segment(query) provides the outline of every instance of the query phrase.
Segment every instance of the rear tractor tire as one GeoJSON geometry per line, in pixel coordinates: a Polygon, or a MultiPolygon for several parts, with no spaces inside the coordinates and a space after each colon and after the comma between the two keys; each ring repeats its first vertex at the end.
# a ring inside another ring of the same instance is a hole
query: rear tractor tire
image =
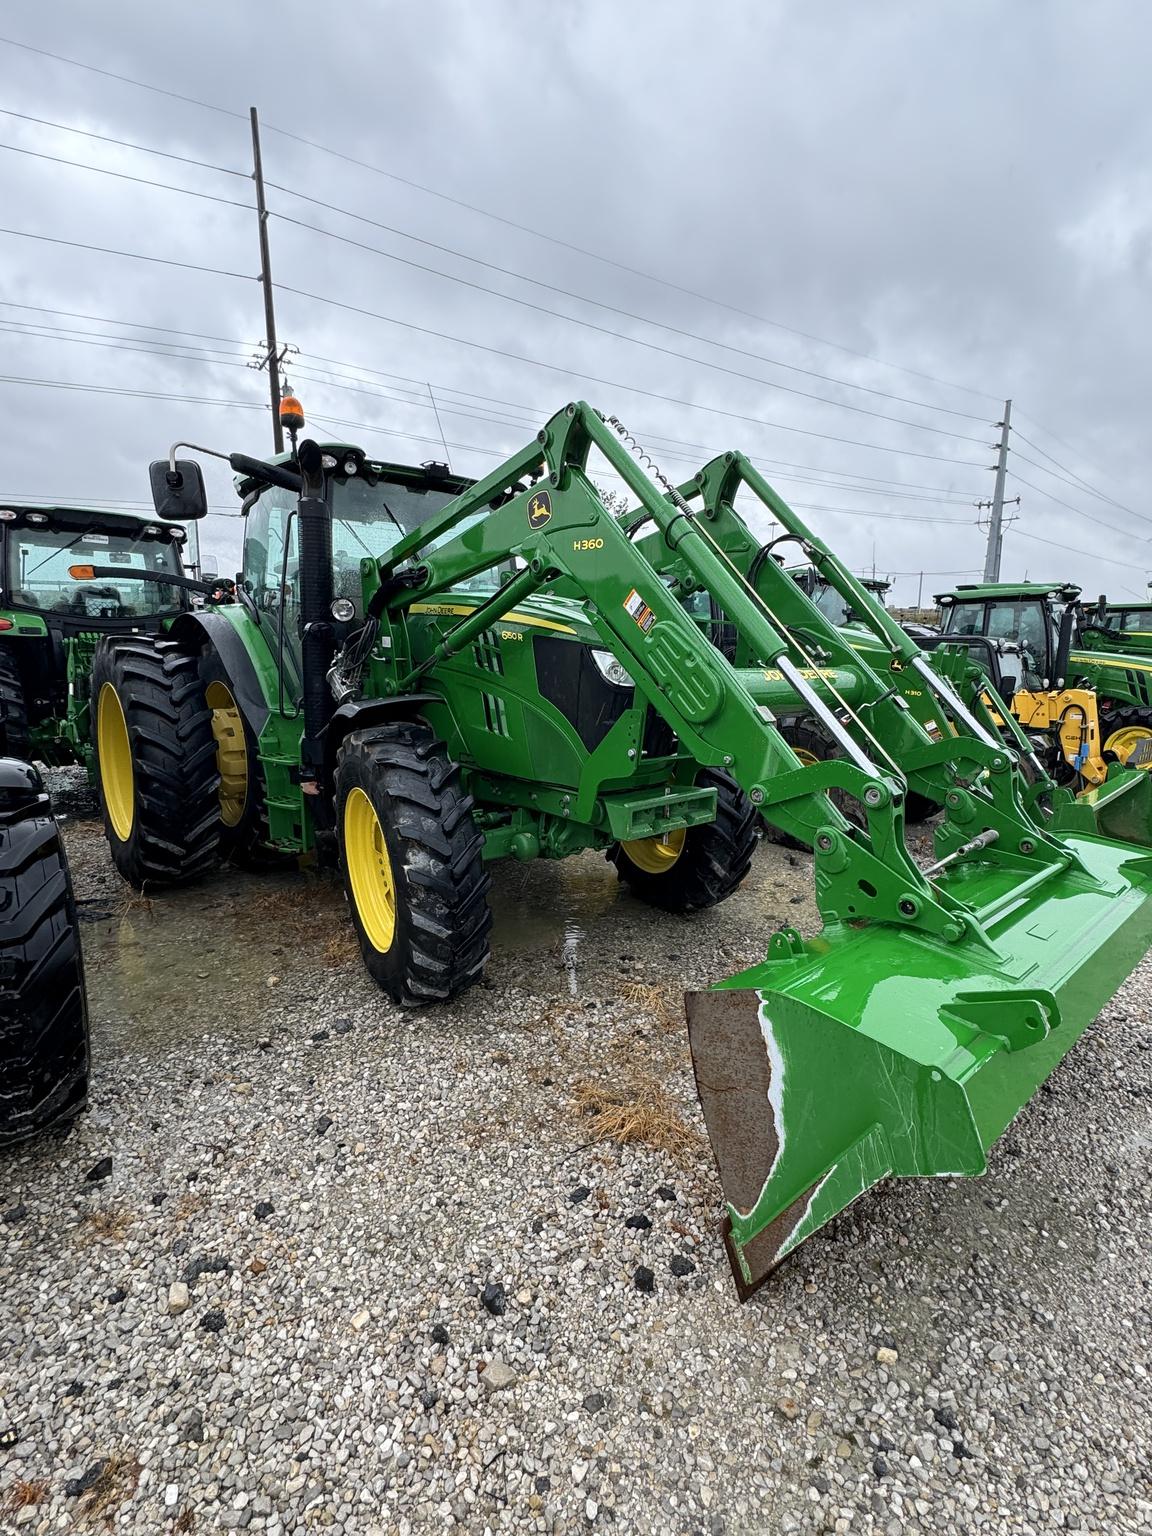
{"type": "Polygon", "coordinates": [[[211,713],[211,727],[216,746],[216,759],[219,778],[218,801],[220,825],[220,856],[249,871],[273,870],[294,863],[294,856],[271,847],[267,804],[257,738],[239,706],[232,683],[218,654],[209,647],[201,656],[200,674],[205,690],[205,701],[211,713]]]}
{"type": "Polygon", "coordinates": [[[7,649],[0,649],[0,757],[5,755],[24,760],[30,758],[30,737],[23,685],[16,659],[7,649]]]}
{"type": "Polygon", "coordinates": [[[0,1148],[74,1118],[85,1106],[89,1065],[88,1019],[78,921],[66,854],[38,773],[27,763],[0,758],[0,1148]]]}
{"type": "Polygon", "coordinates": [[[717,813],[713,823],[671,832],[663,836],[613,844],[606,855],[616,868],[619,877],[641,901],[670,912],[686,913],[710,907],[729,897],[747,876],[757,841],[756,813],[752,804],[728,774],[705,768],[697,777],[697,787],[717,789],[717,813]]]}
{"type": "Polygon", "coordinates": [[[1126,767],[1134,752],[1141,766],[1149,750],[1147,743],[1152,739],[1152,710],[1135,707],[1116,709],[1110,713],[1107,723],[1101,722],[1102,751],[1107,761],[1117,761],[1126,767]]]}
{"type": "Polygon", "coordinates": [[[336,816],[347,895],[366,968],[381,988],[399,1005],[414,1006],[449,1000],[479,979],[488,957],[491,914],[486,898],[491,881],[482,864],[483,839],[472,816],[473,799],[463,789],[460,771],[429,727],[405,721],[350,733],[339,748],[335,784],[336,816]]]}
{"type": "Polygon", "coordinates": [[[220,777],[215,736],[198,658],[170,641],[135,638],[101,641],[93,661],[91,711],[102,808],[112,859],[122,876],[135,887],[181,885],[202,876],[218,861],[220,836],[220,777]]]}

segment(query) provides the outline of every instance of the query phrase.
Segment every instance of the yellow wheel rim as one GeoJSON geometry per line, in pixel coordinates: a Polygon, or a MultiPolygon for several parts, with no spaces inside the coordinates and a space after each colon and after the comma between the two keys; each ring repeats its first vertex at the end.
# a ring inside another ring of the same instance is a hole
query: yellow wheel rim
{"type": "Polygon", "coordinates": [[[218,770],[220,775],[219,800],[221,822],[227,827],[237,827],[243,815],[248,797],[248,753],[242,717],[233,695],[225,683],[214,680],[206,689],[206,701],[212,712],[212,729],[216,741],[218,770]]]}
{"type": "Polygon", "coordinates": [[[679,828],[658,836],[621,842],[621,847],[632,863],[643,872],[657,875],[665,873],[679,860],[685,844],[686,829],[679,828]]]}
{"type": "Polygon", "coordinates": [[[396,925],[396,889],[382,826],[373,803],[361,789],[353,787],[345,803],[343,819],[343,843],[345,860],[354,904],[363,929],[371,945],[380,953],[387,953],[394,941],[396,925]]]}
{"type": "Polygon", "coordinates": [[[821,760],[815,754],[806,749],[793,746],[792,750],[799,761],[804,766],[812,766],[821,760]]]}
{"type": "Polygon", "coordinates": [[[1128,726],[1114,732],[1103,742],[1103,750],[1112,752],[1122,764],[1126,763],[1139,742],[1146,741],[1152,738],[1152,732],[1149,728],[1137,726],[1128,726]]]}
{"type": "Polygon", "coordinates": [[[131,748],[124,711],[114,685],[109,682],[102,685],[97,706],[97,755],[104,802],[113,831],[121,842],[128,841],[134,824],[134,772],[131,748]]]}

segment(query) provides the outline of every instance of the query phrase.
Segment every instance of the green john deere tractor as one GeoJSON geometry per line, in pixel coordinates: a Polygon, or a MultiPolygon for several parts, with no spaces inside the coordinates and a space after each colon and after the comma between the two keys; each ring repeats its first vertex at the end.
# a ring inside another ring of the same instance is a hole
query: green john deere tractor
{"type": "Polygon", "coordinates": [[[83,762],[92,769],[91,733],[88,718],[89,682],[93,653],[101,635],[154,635],[190,605],[182,560],[185,529],[131,514],[78,508],[13,505],[0,507],[0,752],[54,766],[83,762]],[[70,574],[72,567],[103,568],[105,575],[80,585],[70,574]]]}
{"type": "MultiPolygon", "coordinates": [[[[559,411],[526,447],[474,484],[444,470],[381,464],[351,445],[304,442],[271,464],[232,454],[247,522],[238,604],[178,618],[165,636],[103,640],[93,666],[93,708],[107,833],[116,865],[136,885],[191,880],[239,840],[340,865],[366,968],[398,1003],[438,1002],[461,992],[481,974],[488,951],[487,863],[603,850],[635,897],[681,914],[721,902],[744,878],[753,852],[753,812],[810,846],[823,931],[808,940],[788,927],[766,936],[766,960],[687,998],[689,1036],[703,1108],[727,1200],[726,1239],[739,1291],[747,1296],[785,1254],[868,1188],[893,1175],[981,1173],[990,1147],[1152,943],[1152,861],[1144,848],[1101,835],[1057,835],[1025,805],[1018,753],[1003,741],[978,689],[969,703],[738,452],[720,455],[682,486],[642,471],[622,425],[577,402],[559,411]],[[861,617],[874,648],[858,652],[773,559],[734,510],[738,493],[760,501],[861,617]],[[932,863],[922,869],[904,844],[904,805],[911,790],[942,806],[932,863]],[[777,728],[780,717],[804,711],[836,742],[836,756],[804,764],[777,728]],[[606,509],[588,472],[593,449],[627,485],[635,504],[619,515],[606,509]],[[703,605],[734,629],[739,656],[731,662],[697,619],[703,605]],[[219,728],[240,716],[240,743],[219,728]]],[[[183,521],[206,510],[200,468],[175,448],[151,470],[159,519],[183,521]]],[[[1124,777],[1133,822],[1152,827],[1147,774],[1124,777]]]]}
{"type": "Polygon", "coordinates": [[[1105,595],[1101,595],[1092,609],[1085,609],[1082,633],[1083,649],[1111,652],[1124,652],[1139,656],[1152,655],[1152,602],[1109,602],[1105,595]]]}
{"type": "Polygon", "coordinates": [[[1096,694],[1103,754],[1125,764],[1136,753],[1142,757],[1152,740],[1152,654],[1096,649],[1081,602],[1081,588],[1072,584],[1042,583],[1003,583],[991,585],[966,585],[936,596],[942,611],[943,639],[977,637],[998,646],[1015,646],[1022,658],[1021,690],[1085,689],[1096,694]],[[1056,659],[1061,653],[1061,626],[1066,622],[1072,627],[1063,652],[1067,656],[1065,676],[1056,677],[1056,659]]]}

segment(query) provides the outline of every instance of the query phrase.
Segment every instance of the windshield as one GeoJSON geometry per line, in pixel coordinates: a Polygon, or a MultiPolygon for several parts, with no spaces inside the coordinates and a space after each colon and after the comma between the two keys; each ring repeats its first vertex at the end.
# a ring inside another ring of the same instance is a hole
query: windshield
{"type": "MultiPolygon", "coordinates": [[[[418,488],[382,481],[373,486],[362,477],[332,478],[331,485],[333,596],[351,599],[359,616],[362,606],[361,560],[383,558],[405,535],[426,523],[455,498],[447,488],[418,488]]],[[[292,610],[297,598],[297,537],[295,493],[273,486],[262,493],[248,514],[245,538],[244,576],[258,606],[271,609],[281,605],[281,578],[284,574],[284,605],[292,610]]],[[[487,571],[458,584],[470,591],[492,593],[509,570],[506,566],[487,571]]],[[[451,532],[428,547],[435,548],[478,522],[486,513],[479,511],[462,520],[451,532]]]]}
{"type": "Polygon", "coordinates": [[[10,602],[15,606],[78,618],[111,619],[161,616],[181,611],[183,604],[182,588],[136,578],[134,572],[160,572],[181,576],[183,572],[178,546],[168,538],[54,528],[47,526],[10,527],[7,540],[8,557],[5,578],[10,602]],[[91,581],[77,581],[69,575],[70,566],[87,564],[117,568],[115,575],[101,576],[91,581]]]}
{"type": "Polygon", "coordinates": [[[851,610],[839,592],[829,585],[820,585],[812,598],[820,612],[836,627],[842,627],[849,622],[851,610]]]}
{"type": "Polygon", "coordinates": [[[1117,618],[1120,631],[1145,632],[1152,631],[1152,608],[1122,610],[1119,615],[1109,615],[1109,619],[1114,625],[1117,618]]]}

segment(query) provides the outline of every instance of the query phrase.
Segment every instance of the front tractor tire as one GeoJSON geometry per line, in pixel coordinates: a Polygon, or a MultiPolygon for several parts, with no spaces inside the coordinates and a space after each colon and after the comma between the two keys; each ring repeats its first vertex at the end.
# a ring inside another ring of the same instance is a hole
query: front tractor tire
{"type": "Polygon", "coordinates": [[[197,656],[187,654],[171,641],[134,638],[101,641],[93,661],[91,708],[101,801],[111,856],[121,875],[134,887],[183,885],[201,876],[217,862],[220,836],[218,749],[197,656]]]}
{"type": "Polygon", "coordinates": [[[617,869],[618,876],[641,901],[670,912],[685,913],[712,907],[732,894],[748,874],[757,840],[755,808],[730,776],[717,770],[705,769],[697,776],[697,787],[717,789],[716,819],[709,824],[670,832],[663,837],[652,837],[613,844],[607,856],[617,869]]]}
{"type": "Polygon", "coordinates": [[[479,979],[488,958],[491,915],[487,900],[490,881],[482,862],[483,839],[472,815],[473,800],[463,789],[460,770],[431,730],[420,723],[405,721],[350,733],[339,748],[335,784],[336,815],[347,895],[366,968],[381,988],[400,1006],[415,1006],[448,1000],[479,979]]]}

